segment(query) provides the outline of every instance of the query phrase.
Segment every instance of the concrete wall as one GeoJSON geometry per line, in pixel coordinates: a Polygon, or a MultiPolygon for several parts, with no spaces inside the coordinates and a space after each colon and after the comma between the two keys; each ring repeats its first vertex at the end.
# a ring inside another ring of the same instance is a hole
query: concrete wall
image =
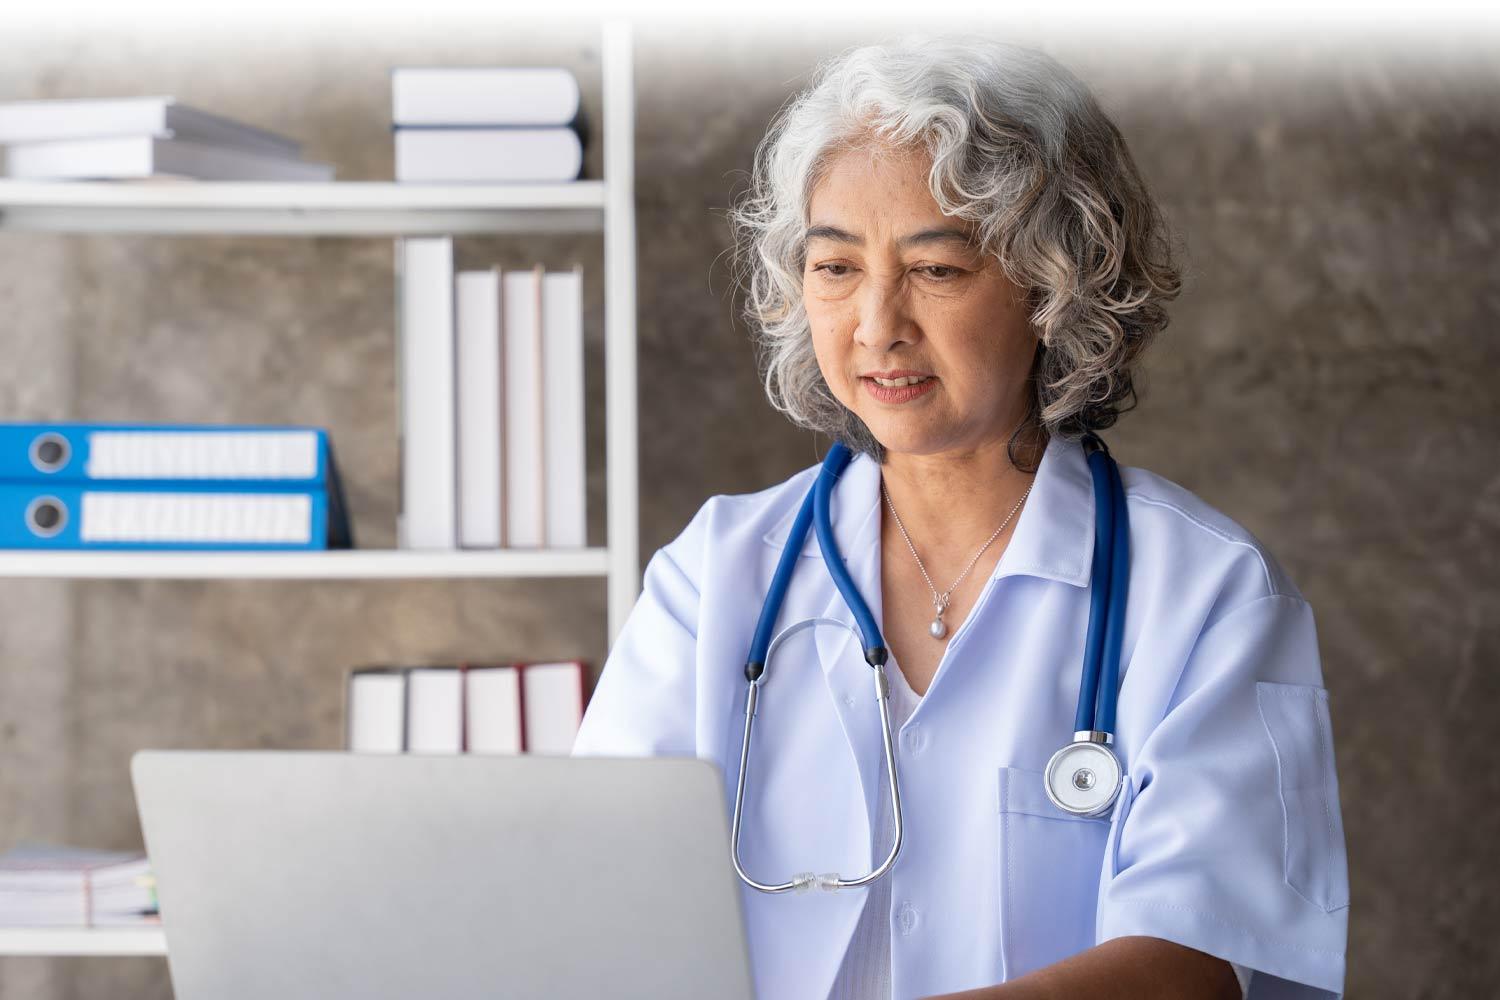
{"type": "MultiPolygon", "coordinates": [[[[1247,526],[1281,558],[1316,610],[1336,735],[1352,883],[1350,996],[1466,998],[1490,992],[1500,972],[1490,930],[1500,916],[1493,862],[1500,771],[1488,765],[1500,649],[1500,481],[1493,442],[1500,429],[1495,255],[1500,234],[1500,71],[1473,37],[1428,49],[1287,37],[1252,45],[1230,35],[1107,44],[1058,28],[1010,31],[979,29],[1043,45],[1091,81],[1121,126],[1187,247],[1188,285],[1148,366],[1142,403],[1110,436],[1121,459],[1176,479],[1247,526]]],[[[599,581],[229,582],[0,582],[0,848],[31,837],[129,849],[140,844],[126,764],[138,747],[337,748],[344,672],[351,664],[489,657],[604,657],[604,591],[599,581]]],[[[391,252],[389,239],[183,238],[0,234],[0,418],[293,421],[329,426],[338,446],[362,545],[391,545],[397,496],[391,252]]],[[[817,442],[774,417],[762,397],[730,285],[724,212],[768,120],[820,57],[893,30],[796,32],[722,24],[639,27],[637,135],[643,562],[713,493],[758,490],[815,461],[817,442]]],[[[588,25],[476,25],[160,30],[70,26],[0,30],[0,99],[164,93],[301,138],[310,157],[337,163],[341,180],[391,176],[387,70],[392,64],[564,63],[579,75],[594,122],[600,121],[598,41],[588,25]]],[[[604,543],[601,240],[566,238],[459,241],[460,263],[586,267],[591,543],[604,543]]],[[[169,997],[164,959],[0,959],[0,998],[169,997]]],[[[585,173],[600,176],[597,144],[585,173]]]]}

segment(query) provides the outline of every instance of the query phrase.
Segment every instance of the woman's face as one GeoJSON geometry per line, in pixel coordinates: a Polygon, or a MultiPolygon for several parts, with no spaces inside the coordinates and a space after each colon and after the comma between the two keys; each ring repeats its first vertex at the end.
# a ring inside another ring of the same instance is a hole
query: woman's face
{"type": "Polygon", "coordinates": [[[924,152],[883,150],[878,156],[861,149],[838,153],[813,191],[803,281],[803,299],[821,372],[836,398],[860,417],[877,440],[890,452],[929,455],[1005,444],[1028,410],[1029,374],[1036,346],[1022,291],[1006,277],[997,260],[966,244],[974,224],[944,215],[926,186],[930,161],[924,152]],[[894,373],[925,376],[921,385],[883,389],[874,378],[894,373]]]}

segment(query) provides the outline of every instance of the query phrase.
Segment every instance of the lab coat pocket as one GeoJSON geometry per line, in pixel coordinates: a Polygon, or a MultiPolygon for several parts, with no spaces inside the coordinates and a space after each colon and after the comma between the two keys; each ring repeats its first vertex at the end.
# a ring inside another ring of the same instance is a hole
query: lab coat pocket
{"type": "Polygon", "coordinates": [[[1111,828],[1109,816],[1079,817],[1058,809],[1045,794],[1042,772],[1005,766],[999,768],[998,852],[997,878],[1005,977],[1008,981],[1090,947],[1095,943],[1095,920],[1101,868],[1111,828]]]}
{"type": "Polygon", "coordinates": [[[1327,690],[1320,686],[1259,681],[1256,688],[1260,715],[1275,752],[1279,794],[1284,818],[1284,879],[1300,896],[1329,913],[1349,905],[1346,850],[1339,803],[1327,690]]]}

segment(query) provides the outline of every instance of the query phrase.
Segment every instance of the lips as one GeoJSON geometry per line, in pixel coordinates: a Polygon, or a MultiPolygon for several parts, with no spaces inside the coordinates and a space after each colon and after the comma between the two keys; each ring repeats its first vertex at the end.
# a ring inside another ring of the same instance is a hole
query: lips
{"type": "Polygon", "coordinates": [[[935,376],[918,377],[914,384],[907,384],[909,380],[906,376],[898,380],[903,384],[895,385],[883,385],[873,377],[860,378],[861,383],[874,399],[880,402],[894,404],[904,403],[926,395],[936,386],[937,380],[935,376]]]}
{"type": "Polygon", "coordinates": [[[919,384],[933,376],[912,376],[890,377],[870,376],[878,384],[889,388],[919,384]]]}

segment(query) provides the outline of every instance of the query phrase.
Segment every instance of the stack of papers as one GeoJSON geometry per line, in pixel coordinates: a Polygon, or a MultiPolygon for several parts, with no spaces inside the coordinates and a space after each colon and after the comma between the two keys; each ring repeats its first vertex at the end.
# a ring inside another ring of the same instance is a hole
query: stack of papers
{"type": "Polygon", "coordinates": [[[38,927],[86,927],[160,923],[154,885],[147,856],[141,852],[111,852],[58,845],[22,844],[0,856],[0,925],[38,927]]]}

